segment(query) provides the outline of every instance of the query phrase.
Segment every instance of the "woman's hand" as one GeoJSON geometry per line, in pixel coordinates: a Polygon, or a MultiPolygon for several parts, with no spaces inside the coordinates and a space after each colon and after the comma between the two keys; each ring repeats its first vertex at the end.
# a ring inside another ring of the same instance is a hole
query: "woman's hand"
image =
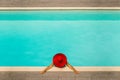
{"type": "Polygon", "coordinates": [[[67,67],[74,71],[74,73],[79,74],[79,72],[72,66],[68,63],[65,65],[69,66],[67,67]]]}
{"type": "Polygon", "coordinates": [[[43,74],[53,67],[53,62],[51,65],[46,68],[41,72],[39,73],[43,74]]]}

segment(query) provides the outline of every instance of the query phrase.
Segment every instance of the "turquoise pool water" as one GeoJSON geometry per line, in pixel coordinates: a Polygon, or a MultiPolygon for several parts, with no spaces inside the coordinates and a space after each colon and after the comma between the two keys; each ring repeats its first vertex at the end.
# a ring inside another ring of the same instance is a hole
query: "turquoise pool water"
{"type": "Polygon", "coordinates": [[[75,66],[120,66],[120,11],[99,11],[95,10],[85,11],[78,10],[74,11],[1,11],[0,14],[0,66],[48,66],[52,61],[52,59],[53,55],[59,52],[65,53],[67,55],[69,63],[75,66]]]}

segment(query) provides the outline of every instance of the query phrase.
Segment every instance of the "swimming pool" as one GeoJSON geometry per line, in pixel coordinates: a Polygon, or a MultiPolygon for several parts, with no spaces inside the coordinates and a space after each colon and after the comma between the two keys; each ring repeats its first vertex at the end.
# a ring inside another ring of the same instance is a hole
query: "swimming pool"
{"type": "Polygon", "coordinates": [[[67,55],[69,63],[73,65],[74,66],[120,66],[120,62],[119,64],[120,58],[120,11],[102,10],[77,10],[69,11],[71,10],[64,11],[52,10],[46,11],[42,10],[40,11],[1,11],[0,14],[0,66],[47,66],[52,62],[52,58],[55,53],[61,52],[67,55]]]}

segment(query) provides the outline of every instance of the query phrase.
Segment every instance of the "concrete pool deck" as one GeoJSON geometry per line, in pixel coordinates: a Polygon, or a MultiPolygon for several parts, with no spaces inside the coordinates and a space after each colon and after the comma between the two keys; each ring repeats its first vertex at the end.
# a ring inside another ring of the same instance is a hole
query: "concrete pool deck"
{"type": "Polygon", "coordinates": [[[120,67],[74,67],[79,71],[81,72],[78,74],[74,74],[70,69],[66,68],[62,69],[56,68],[55,67],[46,73],[44,74],[40,74],[40,70],[41,71],[46,67],[0,67],[0,80],[120,80],[120,67]]]}
{"type": "Polygon", "coordinates": [[[120,0],[0,0],[0,7],[120,7],[120,0]]]}
{"type": "Polygon", "coordinates": [[[3,71],[1,72],[0,73],[0,80],[120,80],[120,76],[118,75],[120,75],[120,71],[118,72],[109,72],[111,71],[107,72],[82,72],[79,74],[77,74],[77,75],[72,72],[48,72],[45,74],[40,74],[39,71],[32,71],[28,72],[26,71],[18,72],[20,71],[16,72],[18,71],[13,72],[9,71],[5,72],[3,71]]]}

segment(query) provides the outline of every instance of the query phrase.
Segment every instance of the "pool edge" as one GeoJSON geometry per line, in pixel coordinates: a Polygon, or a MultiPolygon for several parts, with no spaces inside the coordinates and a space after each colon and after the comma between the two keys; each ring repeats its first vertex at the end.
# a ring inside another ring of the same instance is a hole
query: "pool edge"
{"type": "MultiPolygon", "coordinates": [[[[94,66],[90,67],[85,66],[84,68],[84,66],[82,67],[75,66],[74,68],[79,71],[83,71],[81,72],[88,71],[120,71],[120,67],[114,67],[110,66],[108,67],[102,66],[104,67],[100,66],[98,67],[94,66]]],[[[45,69],[47,67],[36,67],[38,66],[34,67],[32,67],[28,66],[30,67],[26,66],[16,67],[12,66],[14,67],[10,66],[12,67],[8,66],[10,67],[4,66],[6,67],[0,67],[0,71],[41,71],[45,69]]],[[[72,71],[70,69],[66,67],[67,68],[61,68],[54,67],[48,71],[72,71]]]]}

